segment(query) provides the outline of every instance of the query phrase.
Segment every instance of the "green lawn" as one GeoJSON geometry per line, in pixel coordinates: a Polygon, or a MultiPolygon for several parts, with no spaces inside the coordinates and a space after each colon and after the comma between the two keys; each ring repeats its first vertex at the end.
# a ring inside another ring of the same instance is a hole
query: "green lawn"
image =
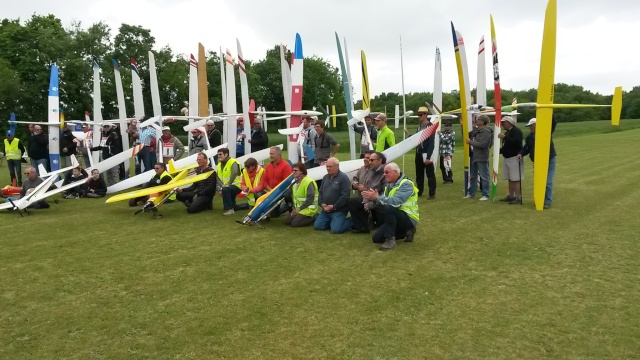
{"type": "MultiPolygon", "coordinates": [[[[7,212],[0,213],[0,359],[177,358],[181,359],[324,358],[402,359],[409,358],[616,358],[636,358],[640,352],[640,259],[638,215],[640,166],[639,150],[640,121],[623,121],[617,132],[604,122],[560,124],[554,137],[558,155],[553,208],[539,213],[533,208],[531,165],[527,159],[524,187],[524,206],[463,200],[461,147],[454,158],[455,186],[438,186],[437,201],[420,200],[421,219],[414,244],[399,243],[395,251],[380,252],[367,235],[333,235],[308,228],[287,229],[278,218],[264,224],[266,229],[237,225],[243,214],[223,218],[218,196],[214,211],[189,216],[180,202],[163,207],[164,218],[155,220],[145,214],[137,215],[125,203],[109,204],[90,199],[64,200],[26,218],[7,212]]],[[[346,134],[336,134],[343,144],[342,159],[347,150],[346,134]]],[[[6,167],[0,168],[0,179],[7,180],[6,167]]],[[[500,181],[499,194],[505,193],[506,182],[500,181]]],[[[406,172],[413,175],[410,156],[406,172]]]]}

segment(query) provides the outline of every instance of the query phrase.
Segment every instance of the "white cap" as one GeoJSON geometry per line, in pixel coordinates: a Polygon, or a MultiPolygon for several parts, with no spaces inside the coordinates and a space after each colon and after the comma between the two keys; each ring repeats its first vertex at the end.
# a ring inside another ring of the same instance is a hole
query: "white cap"
{"type": "Polygon", "coordinates": [[[165,125],[162,129],[162,131],[169,130],[170,132],[170,127],[166,126],[165,125]]]}
{"type": "Polygon", "coordinates": [[[526,125],[526,127],[530,127],[532,125],[536,123],[536,118],[532,118],[526,125]]]}
{"type": "Polygon", "coordinates": [[[214,125],[215,124],[213,120],[209,120],[205,123],[208,125],[214,125]]]}

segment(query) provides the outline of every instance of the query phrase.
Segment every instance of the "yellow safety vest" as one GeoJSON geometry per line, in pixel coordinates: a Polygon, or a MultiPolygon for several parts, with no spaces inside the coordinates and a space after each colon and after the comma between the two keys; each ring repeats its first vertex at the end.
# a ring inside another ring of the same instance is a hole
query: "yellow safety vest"
{"type": "MultiPolygon", "coordinates": [[[[160,175],[160,179],[164,179],[163,178],[168,176],[171,180],[172,179],[174,178],[166,171],[160,175]]],[[[176,192],[169,197],[169,200],[173,200],[172,201],[176,200],[176,192]]]]}
{"type": "Polygon", "coordinates": [[[5,151],[6,159],[9,160],[20,160],[21,158],[21,153],[19,149],[19,139],[16,138],[15,137],[11,143],[9,143],[8,139],[4,139],[5,151]]]}
{"type": "MultiPolygon", "coordinates": [[[[246,186],[250,190],[254,188],[259,184],[260,184],[261,178],[264,172],[264,168],[260,167],[256,174],[254,178],[254,182],[252,183],[249,176],[247,171],[246,168],[242,170],[242,172],[246,186]]],[[[253,193],[248,193],[247,196],[248,203],[251,207],[255,205],[255,194],[253,193]]]]}
{"type": "MultiPolygon", "coordinates": [[[[231,177],[231,173],[233,164],[237,164],[236,160],[230,157],[225,164],[224,168],[221,168],[221,162],[218,163],[217,168],[218,175],[223,184],[226,185],[229,181],[231,177]]],[[[241,183],[240,176],[236,176],[232,185],[234,185],[240,189],[241,183]]]]}
{"type": "Polygon", "coordinates": [[[419,221],[418,192],[418,190],[410,179],[404,178],[397,187],[392,188],[389,192],[389,188],[385,189],[385,196],[389,197],[393,197],[396,192],[401,185],[406,182],[410,182],[413,188],[413,194],[400,206],[400,210],[408,214],[408,216],[417,221],[419,221]]]}
{"type": "Polygon", "coordinates": [[[306,216],[313,217],[318,211],[318,188],[316,182],[312,179],[307,176],[305,176],[300,183],[295,183],[293,186],[293,200],[294,208],[301,214],[306,216]],[[314,201],[311,205],[304,209],[300,210],[301,205],[306,201],[308,187],[309,183],[313,183],[314,189],[314,201]]]}

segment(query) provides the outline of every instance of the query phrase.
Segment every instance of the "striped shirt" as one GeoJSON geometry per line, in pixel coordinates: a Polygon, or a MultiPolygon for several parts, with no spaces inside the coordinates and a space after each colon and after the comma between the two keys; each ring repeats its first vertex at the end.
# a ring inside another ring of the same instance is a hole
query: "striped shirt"
{"type": "Polygon", "coordinates": [[[145,146],[150,146],[151,144],[152,139],[156,139],[156,132],[154,128],[150,127],[145,127],[139,131],[139,138],[140,144],[142,144],[145,146]]]}

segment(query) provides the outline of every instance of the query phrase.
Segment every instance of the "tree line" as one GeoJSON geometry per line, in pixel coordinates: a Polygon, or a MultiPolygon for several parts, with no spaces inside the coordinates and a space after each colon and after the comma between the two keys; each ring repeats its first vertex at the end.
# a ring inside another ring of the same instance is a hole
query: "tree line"
{"type": "MultiPolygon", "coordinates": [[[[156,47],[156,42],[150,30],[136,25],[122,24],[116,32],[102,21],[86,27],[78,21],[66,29],[55,15],[34,15],[25,21],[18,19],[3,19],[0,24],[0,119],[7,119],[12,111],[23,121],[46,121],[50,65],[55,62],[60,68],[60,103],[67,119],[84,119],[84,111],[92,111],[93,75],[92,66],[93,56],[97,57],[101,70],[102,115],[104,119],[118,118],[115,82],[111,60],[116,59],[120,65],[128,117],[133,115],[133,100],[128,58],[136,58],[143,85],[143,91],[146,113],[151,114],[152,105],[149,83],[148,52],[156,47]]],[[[158,50],[154,49],[163,114],[177,115],[188,103],[188,54],[177,54],[167,45],[158,50]]],[[[320,57],[312,56],[305,58],[303,108],[308,109],[336,105],[337,112],[344,112],[345,105],[339,69],[320,57]]],[[[245,60],[250,97],[269,110],[284,110],[279,51],[278,46],[267,50],[265,58],[258,61],[245,60]]],[[[555,101],[559,103],[578,103],[611,104],[611,96],[591,92],[578,85],[555,84],[555,101]]],[[[206,53],[209,100],[217,113],[222,109],[220,78],[220,55],[213,50],[206,53]]],[[[609,109],[586,109],[557,110],[558,121],[579,121],[609,119],[609,109]]],[[[623,94],[622,118],[640,118],[640,85],[623,94]]],[[[386,111],[392,117],[395,104],[402,104],[402,95],[398,93],[383,93],[371,99],[372,111],[386,111]]],[[[536,98],[536,88],[518,91],[502,89],[502,104],[509,104],[514,97],[520,102],[533,102],[536,98]]],[[[407,109],[414,110],[432,100],[434,94],[427,92],[406,93],[407,109]]],[[[443,93],[443,110],[459,108],[459,92],[443,93]]],[[[487,91],[488,105],[493,104],[493,91],[487,91]]],[[[240,89],[239,78],[236,74],[236,88],[240,89]]],[[[356,108],[361,108],[361,101],[357,101],[356,108]]],[[[534,115],[521,111],[525,117],[534,115]]],[[[20,126],[18,135],[26,130],[20,126]]],[[[237,102],[241,105],[239,89],[237,102]]],[[[291,59],[289,51],[285,58],[291,59]]],[[[177,129],[180,124],[171,124],[177,129]]],[[[339,127],[345,128],[343,121],[339,127]]],[[[2,129],[9,128],[4,123],[2,129]]]]}

